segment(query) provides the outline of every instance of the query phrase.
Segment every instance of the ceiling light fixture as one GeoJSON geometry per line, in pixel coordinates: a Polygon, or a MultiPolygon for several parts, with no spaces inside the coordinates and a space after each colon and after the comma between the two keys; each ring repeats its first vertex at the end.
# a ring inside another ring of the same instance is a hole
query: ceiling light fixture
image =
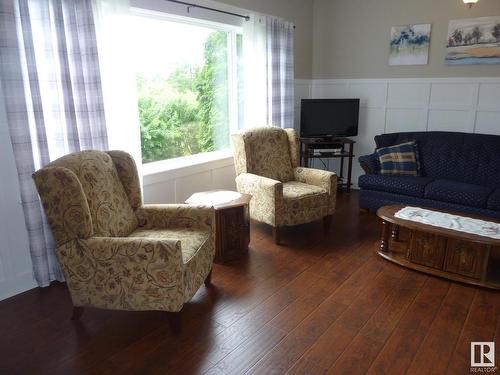
{"type": "Polygon", "coordinates": [[[465,4],[470,8],[480,0],[463,0],[464,4],[465,4]]]}

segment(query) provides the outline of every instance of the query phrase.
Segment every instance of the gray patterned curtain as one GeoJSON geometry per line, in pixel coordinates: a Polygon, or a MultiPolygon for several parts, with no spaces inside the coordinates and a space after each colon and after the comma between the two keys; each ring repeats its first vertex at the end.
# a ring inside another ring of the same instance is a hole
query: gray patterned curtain
{"type": "Polygon", "coordinates": [[[278,18],[270,17],[266,17],[267,50],[268,68],[268,97],[270,102],[268,106],[271,124],[285,128],[292,128],[294,125],[294,44],[294,25],[290,22],[278,18]]]}
{"type": "Polygon", "coordinates": [[[91,0],[0,0],[0,81],[5,97],[0,99],[0,105],[4,105],[20,183],[21,197],[26,223],[35,278],[39,286],[47,286],[52,280],[64,280],[54,253],[54,243],[40,204],[31,176],[36,169],[65,154],[86,149],[107,149],[108,145],[103,104],[94,20],[91,0]]]}

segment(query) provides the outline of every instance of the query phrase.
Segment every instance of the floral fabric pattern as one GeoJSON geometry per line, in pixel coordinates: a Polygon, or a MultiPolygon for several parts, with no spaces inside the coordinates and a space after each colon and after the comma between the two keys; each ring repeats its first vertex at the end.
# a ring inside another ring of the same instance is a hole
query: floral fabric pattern
{"type": "Polygon", "coordinates": [[[121,151],[107,151],[106,153],[111,157],[116,169],[121,182],[129,200],[130,205],[134,210],[142,206],[142,197],[139,177],[135,160],[128,153],[121,151]]]}
{"type": "Polygon", "coordinates": [[[67,243],[57,249],[57,254],[63,268],[74,306],[91,306],[100,308],[124,310],[156,310],[179,311],[184,303],[183,280],[183,267],[180,240],[96,237],[85,240],[75,240],[67,243]]]}
{"type": "MultiPolygon", "coordinates": [[[[128,236],[137,226],[137,219],[128,198],[113,162],[111,158],[107,153],[99,151],[83,151],[64,156],[49,164],[44,168],[53,168],[69,170],[75,174],[82,187],[84,195],[87,201],[92,219],[93,230],[95,236],[114,237],[128,236]]],[[[64,196],[58,197],[52,196],[41,199],[52,202],[56,199],[64,199],[64,196]]]]}
{"type": "MultiPolygon", "coordinates": [[[[282,182],[293,180],[293,172],[290,155],[288,136],[286,132],[282,129],[274,127],[264,127],[262,128],[255,128],[243,133],[234,135],[237,137],[242,137],[242,141],[244,145],[245,153],[247,164],[247,172],[282,182]]],[[[234,149],[238,148],[238,144],[234,144],[234,149]]],[[[237,151],[241,156],[241,151],[237,151]]]]}
{"type": "Polygon", "coordinates": [[[215,252],[215,229],[214,212],[213,208],[184,205],[142,205],[139,181],[135,164],[130,155],[119,151],[104,152],[96,151],[86,151],[65,156],[51,163],[33,176],[58,246],[56,252],[64,272],[74,305],[123,310],[160,310],[176,312],[195,294],[211,270],[215,252]]]}
{"type": "Polygon", "coordinates": [[[236,179],[237,191],[252,195],[249,206],[250,215],[252,219],[274,226],[278,226],[280,218],[283,216],[283,184],[278,181],[248,173],[241,173],[236,179]]]}
{"type": "Polygon", "coordinates": [[[48,167],[38,171],[33,176],[36,185],[55,241],[57,246],[59,246],[71,240],[79,238],[87,238],[93,235],[93,231],[92,220],[88,204],[84,194],[83,189],[78,179],[74,173],[68,169],[48,167]]]}
{"type": "Polygon", "coordinates": [[[308,168],[299,167],[294,169],[295,180],[306,184],[311,185],[317,186],[325,190],[328,195],[328,201],[327,215],[331,215],[335,211],[336,203],[337,182],[337,178],[336,174],[332,172],[308,168]]]}
{"type": "Polygon", "coordinates": [[[299,144],[297,136],[293,129],[284,129],[266,127],[261,129],[253,129],[245,133],[241,133],[233,136],[233,146],[237,176],[236,181],[238,191],[253,195],[250,204],[250,216],[255,220],[263,222],[276,227],[295,225],[317,220],[334,212],[336,203],[337,178],[335,173],[331,172],[307,168],[295,167],[299,162],[299,144]],[[286,170],[291,165],[291,178],[279,178],[280,172],[286,170]],[[255,172],[255,162],[266,165],[257,169],[266,173],[260,174],[255,172]],[[288,143],[287,147],[278,146],[277,139],[283,139],[288,143]],[[280,158],[271,155],[277,150],[281,152],[280,158]],[[289,160],[285,164],[281,159],[285,157],[289,160]],[[265,141],[266,136],[270,137],[271,141],[265,141]],[[270,179],[269,175],[278,176],[270,179]],[[274,174],[267,171],[277,171],[274,174]],[[246,168],[241,165],[246,164],[246,168]]]}
{"type": "Polygon", "coordinates": [[[299,139],[294,129],[285,129],[285,130],[287,134],[290,147],[290,159],[292,166],[292,168],[296,168],[300,166],[300,144],[299,139]]]}

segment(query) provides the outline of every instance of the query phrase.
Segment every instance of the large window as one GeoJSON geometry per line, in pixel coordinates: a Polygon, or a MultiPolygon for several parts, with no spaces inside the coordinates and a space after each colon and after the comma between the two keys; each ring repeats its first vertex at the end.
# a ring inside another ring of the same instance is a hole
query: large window
{"type": "Polygon", "coordinates": [[[134,63],[136,71],[141,133],[142,157],[144,163],[174,158],[229,148],[229,137],[232,129],[236,129],[241,115],[238,93],[241,89],[238,78],[241,74],[241,56],[242,38],[237,29],[218,25],[193,23],[185,19],[163,18],[140,15],[135,15],[134,20],[134,63]]]}

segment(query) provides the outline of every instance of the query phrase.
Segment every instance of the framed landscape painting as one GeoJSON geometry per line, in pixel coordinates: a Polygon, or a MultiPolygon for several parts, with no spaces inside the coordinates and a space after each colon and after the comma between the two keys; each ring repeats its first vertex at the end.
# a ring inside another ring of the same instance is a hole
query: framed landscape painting
{"type": "Polygon", "coordinates": [[[500,64],[500,16],[495,17],[482,17],[478,18],[453,20],[449,22],[448,35],[445,62],[449,65],[491,64],[500,64]]]}
{"type": "Polygon", "coordinates": [[[390,52],[389,65],[393,66],[402,65],[426,65],[428,62],[431,28],[431,24],[419,24],[417,25],[393,26],[391,29],[390,52]]]}

